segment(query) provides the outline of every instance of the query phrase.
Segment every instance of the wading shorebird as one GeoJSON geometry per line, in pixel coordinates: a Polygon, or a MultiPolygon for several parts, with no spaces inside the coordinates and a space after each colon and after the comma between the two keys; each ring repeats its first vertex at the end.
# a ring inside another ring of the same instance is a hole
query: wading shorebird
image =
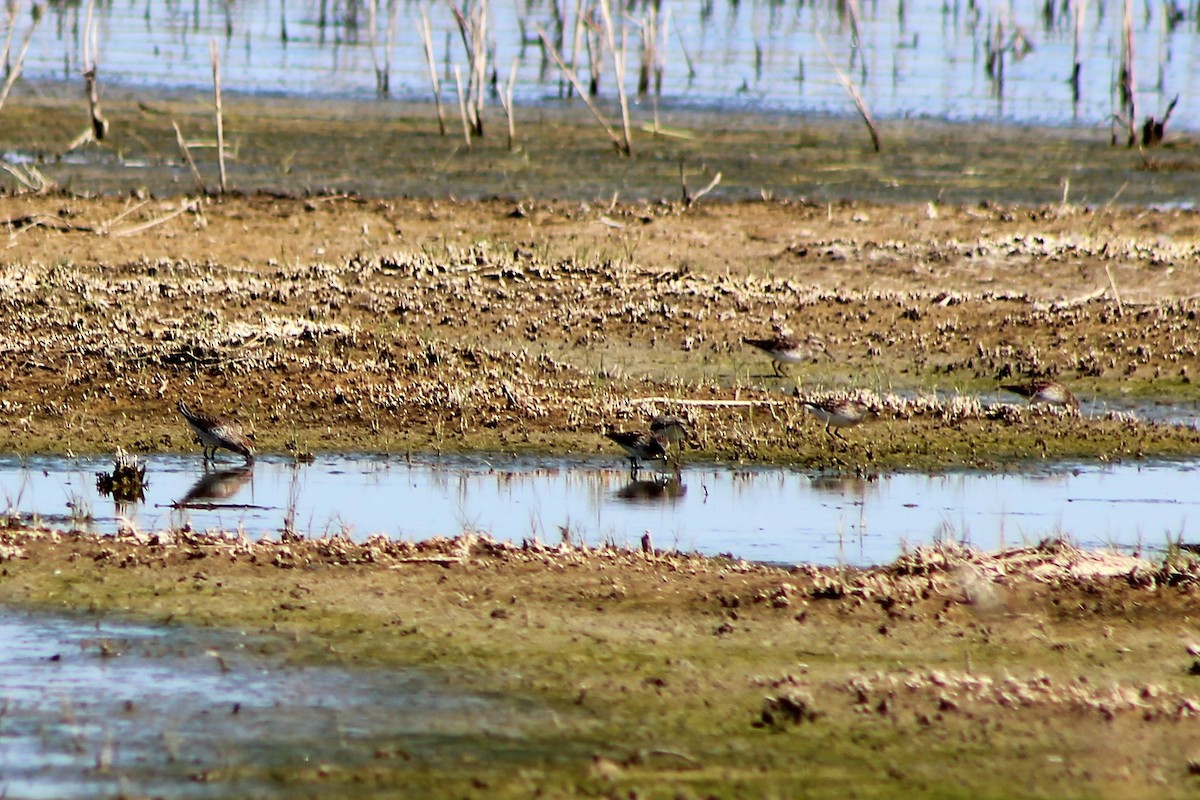
{"type": "Polygon", "coordinates": [[[842,399],[802,401],[805,409],[814,415],[819,420],[825,423],[825,432],[842,440],[846,439],[837,430],[844,427],[853,427],[877,416],[875,412],[862,402],[847,398],[842,399]]]}
{"type": "Polygon", "coordinates": [[[649,433],[642,431],[607,431],[604,435],[624,449],[630,461],[631,475],[635,476],[640,471],[643,462],[659,462],[665,465],[668,459],[668,449],[669,442],[666,436],[660,433],[649,433]]]}
{"type": "Polygon", "coordinates": [[[199,410],[191,410],[181,399],[178,404],[178,410],[203,446],[205,463],[215,457],[216,450],[224,448],[243,456],[247,462],[253,461],[255,456],[255,447],[253,441],[244,434],[240,425],[228,419],[212,415],[199,410]]]}
{"type": "Polygon", "coordinates": [[[659,435],[669,443],[675,445],[682,449],[682,442],[687,441],[689,436],[685,423],[677,416],[666,414],[659,414],[650,421],[650,433],[659,435]]]}
{"type": "Polygon", "coordinates": [[[1001,389],[1026,397],[1033,404],[1041,403],[1052,405],[1063,406],[1078,410],[1079,402],[1072,392],[1064,384],[1053,380],[1044,379],[1030,381],[1018,384],[1007,384],[1001,385],[1001,389]]]}
{"type": "Polygon", "coordinates": [[[795,364],[816,360],[818,356],[832,357],[829,353],[822,338],[814,333],[802,338],[781,331],[772,338],[766,339],[743,338],[743,342],[764,352],[771,357],[775,374],[779,377],[787,377],[782,368],[783,364],[795,364]]]}

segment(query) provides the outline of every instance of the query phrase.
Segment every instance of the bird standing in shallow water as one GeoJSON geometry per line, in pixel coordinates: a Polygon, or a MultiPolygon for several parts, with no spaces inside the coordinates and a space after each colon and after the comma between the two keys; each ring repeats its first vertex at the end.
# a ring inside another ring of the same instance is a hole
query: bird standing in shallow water
{"type": "Polygon", "coordinates": [[[661,414],[654,417],[650,423],[650,433],[660,435],[670,444],[678,445],[682,450],[682,442],[687,441],[689,436],[685,423],[678,417],[668,414],[661,414]]]}
{"type": "Polygon", "coordinates": [[[190,409],[181,399],[178,404],[179,411],[202,444],[205,462],[215,457],[216,450],[224,448],[243,456],[247,462],[253,461],[255,454],[255,444],[244,434],[240,425],[233,421],[197,410],[190,409]]]}
{"type": "Polygon", "coordinates": [[[666,462],[668,457],[667,447],[669,443],[665,435],[658,433],[649,433],[642,431],[608,431],[604,435],[624,449],[630,460],[631,474],[636,476],[641,468],[643,462],[666,462]]]}
{"type": "Polygon", "coordinates": [[[1052,380],[1034,380],[1019,384],[1005,384],[999,388],[1028,398],[1031,404],[1038,403],[1063,406],[1078,410],[1079,402],[1070,389],[1060,382],[1052,380]]]}
{"type": "Polygon", "coordinates": [[[775,374],[779,377],[786,377],[781,364],[794,364],[814,360],[821,355],[831,357],[822,338],[814,333],[805,338],[789,335],[781,331],[770,339],[756,339],[744,337],[743,342],[764,352],[771,357],[775,374]]]}
{"type": "Polygon", "coordinates": [[[853,427],[869,419],[874,419],[878,415],[862,402],[847,398],[830,400],[815,400],[803,402],[804,408],[825,423],[825,433],[844,439],[837,429],[845,427],[853,427]]]}

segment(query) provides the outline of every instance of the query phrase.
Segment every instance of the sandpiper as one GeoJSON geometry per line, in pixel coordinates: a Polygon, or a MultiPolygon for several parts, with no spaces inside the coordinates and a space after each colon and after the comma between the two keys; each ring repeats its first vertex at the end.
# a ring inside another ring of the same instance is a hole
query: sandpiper
{"type": "Polygon", "coordinates": [[[689,436],[686,426],[683,420],[676,416],[668,414],[659,414],[650,421],[650,434],[660,434],[668,443],[682,447],[681,443],[687,440],[689,436]]]}
{"type": "Polygon", "coordinates": [[[1063,406],[1078,410],[1079,402],[1072,392],[1063,384],[1057,381],[1044,379],[1017,384],[1004,384],[999,388],[1028,398],[1031,404],[1040,403],[1063,406]]]}
{"type": "Polygon", "coordinates": [[[775,374],[780,377],[787,377],[782,369],[782,364],[794,364],[814,360],[819,356],[831,357],[822,338],[815,334],[810,334],[803,339],[781,331],[772,338],[766,339],[743,338],[744,343],[763,351],[771,357],[775,374]]]}
{"type": "Polygon", "coordinates": [[[875,412],[862,402],[848,398],[827,400],[812,400],[803,402],[804,408],[825,423],[825,430],[828,434],[844,439],[837,429],[845,427],[852,427],[877,416],[875,412]]]}
{"type": "Polygon", "coordinates": [[[665,464],[668,457],[668,449],[669,441],[663,433],[648,433],[644,431],[607,431],[604,435],[624,449],[630,460],[631,474],[636,475],[641,468],[643,462],[660,462],[665,464]]]}
{"type": "Polygon", "coordinates": [[[192,410],[181,400],[178,404],[178,409],[202,445],[206,462],[214,457],[217,450],[223,448],[244,456],[247,462],[253,461],[255,454],[255,444],[243,433],[240,425],[233,421],[197,410],[192,410]]]}

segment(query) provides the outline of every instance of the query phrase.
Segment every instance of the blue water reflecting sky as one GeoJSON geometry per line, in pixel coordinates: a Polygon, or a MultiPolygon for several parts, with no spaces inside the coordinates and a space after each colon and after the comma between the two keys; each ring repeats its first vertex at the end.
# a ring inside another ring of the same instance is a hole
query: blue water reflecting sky
{"type": "MultiPolygon", "coordinates": [[[[922,0],[900,3],[861,3],[857,38],[835,2],[666,0],[659,21],[663,98],[667,105],[694,105],[803,113],[855,113],[836,71],[854,80],[876,117],[927,117],[1107,127],[1114,108],[1113,78],[1121,50],[1121,5],[1108,0],[1086,3],[1077,40],[1073,20],[1056,2],[969,3],[964,0],[922,0]],[[988,39],[1003,42],[1003,66],[987,70],[988,39]],[[1080,99],[1074,102],[1070,82],[1078,44],[1080,99]]],[[[454,96],[453,65],[466,72],[466,59],[448,3],[398,3],[394,23],[382,9],[375,19],[374,57],[365,3],[274,1],[167,3],[129,0],[97,5],[97,45],[102,79],[123,84],[174,88],[210,86],[209,40],[220,41],[226,90],[366,97],[376,94],[376,69],[388,66],[393,98],[429,98],[429,78],[418,26],[421,6],[428,6],[435,52],[447,100],[454,96]]],[[[1191,4],[1137,3],[1133,20],[1136,88],[1140,116],[1161,116],[1173,96],[1181,97],[1171,121],[1174,128],[1200,127],[1200,35],[1191,4]]],[[[493,64],[502,83],[517,61],[515,95],[521,104],[557,101],[563,81],[531,40],[537,25],[554,30],[550,3],[492,4],[493,64]]],[[[37,80],[80,79],[87,3],[51,7],[27,56],[27,76],[37,80]]],[[[623,19],[632,51],[636,50],[649,10],[636,3],[623,19]]],[[[637,85],[637,53],[632,52],[627,83],[632,93],[637,85]]],[[[614,80],[609,72],[601,78],[601,97],[612,100],[614,80]]],[[[568,4],[566,55],[569,61],[574,4],[568,4]]],[[[29,23],[24,16],[17,23],[18,40],[29,23]]],[[[651,110],[646,99],[635,112],[645,117],[651,110]]]]}
{"type": "Polygon", "coordinates": [[[1187,539],[1195,532],[1200,505],[1195,493],[1196,463],[1050,467],[1010,473],[893,474],[866,480],[786,469],[690,465],[676,482],[632,481],[617,456],[607,460],[522,460],[503,457],[413,458],[328,456],[305,466],[268,458],[244,472],[237,458],[206,474],[198,457],[150,456],[145,502],[120,508],[96,492],[94,473],[109,467],[105,459],[0,459],[0,502],[26,516],[35,515],[55,525],[112,532],[122,514],[144,530],[189,524],[196,529],[243,529],[250,537],[275,536],[287,523],[308,536],[344,532],[359,540],[376,533],[413,540],[477,529],[507,540],[535,539],[554,544],[567,535],[577,542],[636,545],[647,531],[657,546],[711,554],[726,553],[761,561],[865,564],[889,562],[905,547],[948,538],[990,549],[1064,534],[1084,545],[1162,548],[1171,537],[1187,539]],[[89,512],[91,520],[73,523],[70,517],[89,512]],[[190,508],[171,507],[186,499],[190,508]]]}

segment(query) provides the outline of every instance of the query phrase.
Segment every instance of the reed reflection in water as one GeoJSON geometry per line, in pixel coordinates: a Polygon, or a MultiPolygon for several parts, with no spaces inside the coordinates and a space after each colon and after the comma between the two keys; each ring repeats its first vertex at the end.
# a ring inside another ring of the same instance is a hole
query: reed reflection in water
{"type": "Polygon", "coordinates": [[[241,465],[206,470],[198,458],[164,456],[147,458],[149,484],[143,504],[118,506],[96,495],[92,472],[104,462],[79,459],[0,459],[0,499],[6,498],[10,514],[98,532],[114,531],[122,526],[241,530],[249,537],[345,534],[360,541],[373,534],[415,539],[480,530],[501,539],[637,547],[648,532],[655,546],[783,563],[870,564],[892,561],[903,549],[944,537],[990,550],[1064,534],[1084,545],[1155,549],[1194,530],[1200,503],[1193,490],[1196,463],[1058,467],[1002,474],[963,472],[928,475],[839,476],[782,468],[689,465],[677,476],[644,476],[633,482],[618,459],[514,459],[497,456],[414,459],[320,456],[310,465],[263,457],[250,470],[241,465]]]}
{"type": "MultiPolygon", "coordinates": [[[[1107,125],[1114,114],[1114,80],[1122,47],[1122,5],[1111,0],[1074,4],[1034,2],[1011,4],[997,10],[962,0],[849,5],[835,0],[788,4],[764,0],[683,0],[667,5],[633,3],[613,23],[627,29],[630,53],[625,87],[641,106],[700,106],[744,110],[854,114],[838,71],[854,81],[877,118],[923,117],[1062,125],[1107,125]]],[[[208,42],[220,41],[226,90],[364,98],[384,90],[395,98],[429,100],[431,93],[421,22],[422,7],[411,3],[313,0],[291,2],[203,0],[193,3],[96,3],[99,73],[103,82],[171,89],[209,87],[211,79],[208,42]]],[[[514,98],[521,104],[557,102],[568,94],[568,84],[543,51],[535,31],[543,29],[586,83],[595,83],[603,101],[617,98],[610,59],[596,25],[576,27],[580,19],[600,19],[596,0],[575,5],[526,1],[513,5],[463,2],[467,18],[481,8],[487,20],[486,102],[493,107],[515,62],[514,98]],[[598,70],[588,63],[595,51],[598,70]]],[[[1139,119],[1163,116],[1173,97],[1181,97],[1170,120],[1175,128],[1200,128],[1200,28],[1196,4],[1147,3],[1129,18],[1139,119]]],[[[79,81],[84,70],[86,3],[53,3],[33,40],[24,69],[29,79],[79,81]]],[[[452,3],[427,4],[435,66],[446,106],[454,108],[454,68],[473,79],[452,3]]],[[[16,23],[18,43],[28,23],[24,17],[16,23]]]]}

